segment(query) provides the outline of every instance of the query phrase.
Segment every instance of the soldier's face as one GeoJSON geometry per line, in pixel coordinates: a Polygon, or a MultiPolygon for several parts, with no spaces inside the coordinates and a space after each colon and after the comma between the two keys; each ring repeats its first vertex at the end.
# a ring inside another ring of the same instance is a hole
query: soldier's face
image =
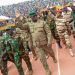
{"type": "Polygon", "coordinates": [[[37,15],[32,16],[31,18],[33,22],[37,22],[37,15]]]}

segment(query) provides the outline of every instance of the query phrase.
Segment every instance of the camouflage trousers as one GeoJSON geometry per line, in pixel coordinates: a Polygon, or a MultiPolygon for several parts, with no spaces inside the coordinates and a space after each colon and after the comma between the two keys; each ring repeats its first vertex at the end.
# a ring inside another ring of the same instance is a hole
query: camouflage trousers
{"type": "Polygon", "coordinates": [[[20,41],[20,50],[21,56],[20,54],[21,59],[23,59],[25,61],[29,71],[32,71],[32,67],[29,56],[28,51],[29,48],[26,46],[26,42],[24,42],[20,41]]]}
{"type": "Polygon", "coordinates": [[[68,22],[66,23],[68,35],[71,36],[71,32],[72,24],[68,22]]]}
{"type": "Polygon", "coordinates": [[[32,67],[29,56],[27,56],[29,55],[24,52],[21,56],[21,61],[23,59],[25,62],[29,71],[32,71],[32,67]]]}
{"type": "Polygon", "coordinates": [[[20,60],[19,61],[15,61],[15,64],[18,70],[19,74],[20,75],[24,75],[24,73],[22,67],[19,66],[22,66],[22,58],[24,60],[26,64],[29,71],[29,72],[32,71],[32,66],[30,60],[30,59],[27,53],[23,52],[21,56],[20,54],[20,60]]]}
{"type": "Polygon", "coordinates": [[[46,54],[49,54],[53,59],[54,60],[55,60],[55,56],[53,51],[51,47],[47,47],[47,45],[43,45],[45,46],[37,47],[36,46],[36,51],[37,55],[41,62],[46,72],[46,75],[51,75],[51,73],[48,66],[46,56],[46,54]]]}
{"type": "Polygon", "coordinates": [[[51,32],[53,37],[56,41],[56,42],[60,48],[62,47],[60,43],[60,38],[56,30],[57,29],[51,29],[51,32]]]}
{"type": "Polygon", "coordinates": [[[22,62],[21,62],[20,58],[16,57],[12,55],[11,58],[9,57],[6,60],[2,60],[1,63],[0,67],[1,67],[1,71],[3,75],[8,75],[8,68],[7,68],[7,63],[9,61],[13,62],[18,70],[19,73],[19,75],[24,75],[24,73],[22,68],[22,62]],[[17,61],[14,59],[14,57],[17,59],[17,61]],[[11,59],[12,58],[12,59],[11,59]]]}
{"type": "Polygon", "coordinates": [[[24,75],[23,69],[22,66],[22,60],[23,58],[26,63],[29,71],[32,71],[32,67],[29,56],[27,55],[29,54],[23,53],[20,58],[19,60],[16,56],[16,58],[14,58],[18,60],[15,60],[11,57],[13,59],[8,58],[7,60],[2,60],[0,64],[0,68],[3,75],[8,75],[8,73],[7,62],[9,61],[13,62],[18,70],[19,74],[20,75],[24,75]]]}
{"type": "Polygon", "coordinates": [[[58,31],[58,34],[63,43],[65,44],[68,49],[72,49],[72,45],[70,41],[70,38],[67,31],[63,31],[62,33],[62,31],[58,31]]]}

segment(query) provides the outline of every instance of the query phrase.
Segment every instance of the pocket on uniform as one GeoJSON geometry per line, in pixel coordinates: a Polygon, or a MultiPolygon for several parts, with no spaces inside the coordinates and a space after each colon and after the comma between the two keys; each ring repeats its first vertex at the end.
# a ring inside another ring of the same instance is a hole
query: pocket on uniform
{"type": "Polygon", "coordinates": [[[43,32],[43,27],[38,27],[38,32],[43,32]]]}

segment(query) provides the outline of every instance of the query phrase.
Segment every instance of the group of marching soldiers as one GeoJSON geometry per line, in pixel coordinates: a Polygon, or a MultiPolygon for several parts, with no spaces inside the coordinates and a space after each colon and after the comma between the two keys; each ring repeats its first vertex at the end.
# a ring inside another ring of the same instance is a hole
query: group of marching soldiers
{"type": "MultiPolygon", "coordinates": [[[[32,51],[33,57],[35,60],[40,59],[41,62],[46,72],[46,75],[52,75],[52,74],[47,63],[47,58],[45,57],[50,56],[51,56],[55,64],[56,62],[57,64],[57,60],[55,56],[54,50],[52,48],[52,41],[53,39],[56,40],[56,44],[57,43],[59,48],[62,48],[63,47],[61,43],[61,40],[67,49],[68,49],[71,56],[75,56],[74,55],[71,42],[70,39],[71,34],[75,32],[73,32],[73,27],[72,25],[73,19],[71,15],[72,12],[68,10],[67,11],[67,12],[65,11],[64,10],[62,15],[62,10],[57,11],[56,13],[50,12],[50,10],[44,11],[43,10],[43,15],[41,16],[42,15],[37,15],[37,12],[35,10],[31,10],[29,14],[29,17],[27,18],[21,15],[22,14],[18,11],[16,11],[15,28],[15,29],[11,34],[11,30],[9,28],[5,30],[3,34],[0,37],[0,65],[1,73],[4,75],[8,75],[8,71],[9,71],[7,66],[7,62],[9,61],[13,62],[18,70],[19,75],[24,75],[24,72],[22,66],[22,59],[26,62],[27,68],[28,66],[29,75],[33,75],[32,65],[31,64],[29,56],[29,51],[32,51]]],[[[74,37],[75,39],[75,36],[74,37]]]]}

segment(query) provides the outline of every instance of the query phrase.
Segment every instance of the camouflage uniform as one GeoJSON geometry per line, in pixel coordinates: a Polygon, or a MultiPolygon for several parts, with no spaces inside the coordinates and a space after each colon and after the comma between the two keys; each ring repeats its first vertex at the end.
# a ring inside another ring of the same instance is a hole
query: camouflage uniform
{"type": "Polygon", "coordinates": [[[33,36],[30,35],[30,31],[28,26],[24,18],[21,20],[20,20],[19,16],[18,19],[17,17],[15,21],[16,27],[16,31],[14,31],[14,33],[15,37],[13,38],[21,38],[19,39],[20,43],[20,52],[22,53],[21,56],[21,60],[23,58],[27,65],[29,72],[33,71],[32,70],[32,67],[29,56],[28,57],[28,53],[27,53],[29,49],[28,48],[29,46],[30,50],[31,48],[34,55],[35,57],[36,55],[34,49],[33,49],[31,37],[33,36]]]}
{"type": "Polygon", "coordinates": [[[24,75],[24,74],[21,63],[20,59],[20,55],[18,54],[20,54],[19,49],[19,44],[17,40],[11,38],[9,34],[4,33],[3,35],[3,39],[2,42],[3,40],[2,44],[4,49],[2,50],[3,52],[1,63],[2,67],[1,65],[1,71],[3,75],[8,75],[8,73],[7,62],[10,61],[14,63],[18,70],[19,74],[20,75],[24,75]]]}
{"type": "Polygon", "coordinates": [[[30,21],[32,22],[29,24],[31,35],[32,33],[33,44],[36,50],[36,52],[39,59],[40,57],[40,60],[47,74],[45,75],[51,75],[49,69],[45,55],[45,51],[47,51],[49,55],[54,59],[52,60],[55,60],[55,56],[53,51],[51,47],[52,46],[47,46],[47,44],[51,44],[51,33],[49,28],[48,25],[45,24],[44,21],[40,20],[36,21],[38,22],[34,22],[30,21]]]}
{"type": "Polygon", "coordinates": [[[66,24],[67,30],[69,35],[71,35],[71,31],[72,25],[71,20],[72,22],[71,12],[68,11],[68,12],[64,14],[63,18],[66,19],[66,24]]]}
{"type": "Polygon", "coordinates": [[[3,58],[3,57],[6,52],[4,54],[4,47],[3,42],[3,38],[4,37],[0,36],[0,69],[3,75],[7,75],[8,74],[7,70],[8,71],[6,68],[7,68],[7,64],[2,64],[4,63],[3,58]],[[4,65],[6,66],[3,66],[4,65]],[[5,68],[5,71],[4,69],[5,68]]]}
{"type": "Polygon", "coordinates": [[[22,37],[23,44],[25,47],[25,43],[28,42],[29,47],[32,52],[34,57],[36,57],[36,54],[33,48],[32,38],[29,27],[27,23],[25,18],[23,16],[23,21],[22,19],[21,21],[19,16],[18,18],[16,18],[15,22],[16,28],[19,28],[21,30],[17,32],[20,32],[21,35],[19,36],[22,37]],[[24,35],[25,35],[25,36],[24,37],[24,35]]]}
{"type": "Polygon", "coordinates": [[[70,40],[70,38],[68,34],[66,24],[65,26],[66,22],[66,19],[62,18],[57,18],[56,21],[56,27],[58,32],[58,36],[59,34],[61,41],[62,39],[62,43],[63,41],[65,45],[66,45],[70,52],[71,56],[73,56],[72,50],[72,46],[70,40]]]}
{"type": "Polygon", "coordinates": [[[53,37],[56,41],[60,49],[61,48],[62,48],[61,44],[60,43],[60,39],[56,29],[56,24],[54,18],[55,17],[51,14],[49,14],[47,18],[47,21],[46,21],[49,26],[53,37]]]}

